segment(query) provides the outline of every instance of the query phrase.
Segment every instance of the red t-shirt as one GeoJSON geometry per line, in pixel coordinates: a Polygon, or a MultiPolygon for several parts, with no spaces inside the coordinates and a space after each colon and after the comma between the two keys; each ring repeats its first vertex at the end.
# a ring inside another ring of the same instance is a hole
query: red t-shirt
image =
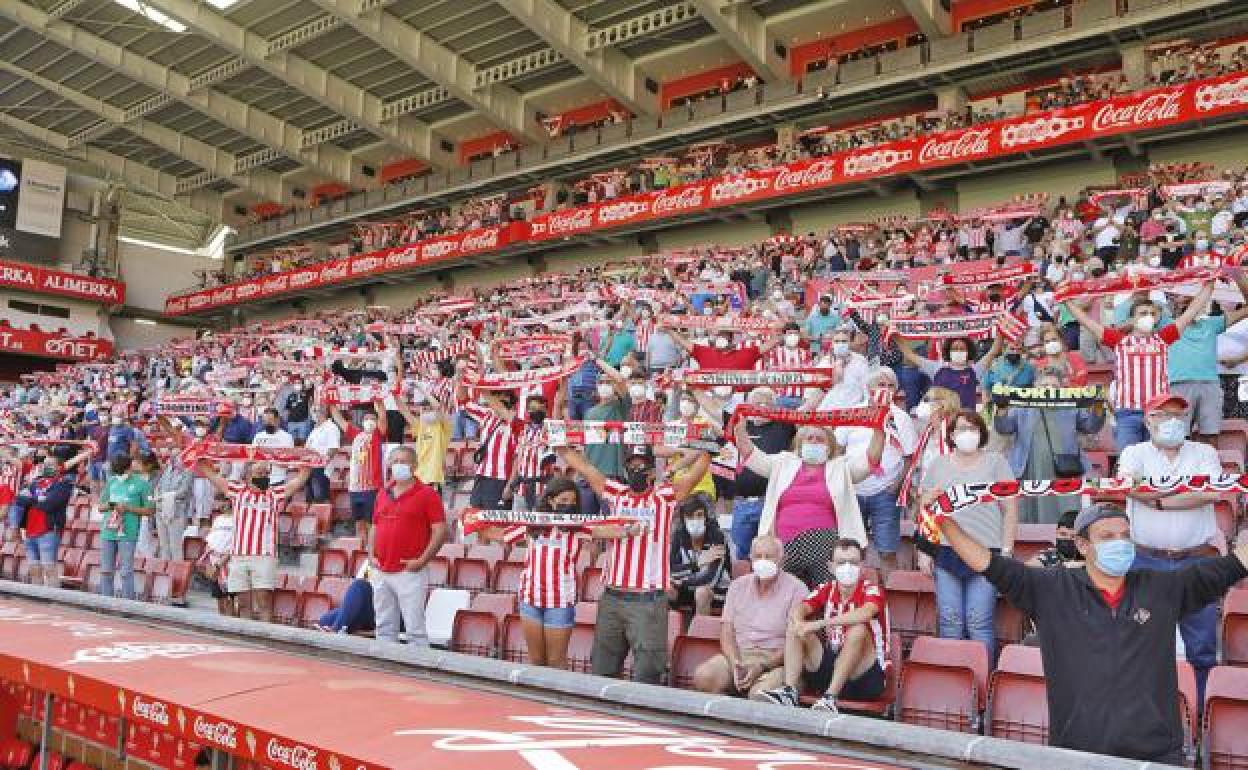
{"type": "Polygon", "coordinates": [[[391,573],[404,571],[404,560],[419,558],[430,544],[432,525],[445,523],[445,512],[440,496],[431,487],[417,480],[405,492],[394,498],[394,484],[379,491],[375,504],[373,520],[374,532],[374,557],[383,572],[391,573]]]}
{"type": "Polygon", "coordinates": [[[692,348],[691,355],[703,370],[746,370],[753,369],[762,356],[758,347],[750,346],[728,349],[721,351],[711,346],[697,345],[692,348]]]}

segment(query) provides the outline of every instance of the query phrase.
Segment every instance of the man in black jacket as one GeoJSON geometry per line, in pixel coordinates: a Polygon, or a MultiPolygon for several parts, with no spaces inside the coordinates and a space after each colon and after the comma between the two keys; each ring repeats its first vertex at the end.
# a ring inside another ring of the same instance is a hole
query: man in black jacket
{"type": "Polygon", "coordinates": [[[1248,545],[1241,545],[1232,555],[1211,559],[1171,572],[1130,568],[1135,556],[1129,521],[1121,507],[1098,505],[1082,510],[1075,522],[1076,546],[1087,566],[1038,568],[994,554],[973,540],[947,514],[935,516],[945,540],[971,569],[982,573],[1011,603],[1037,620],[1047,688],[1051,745],[1167,764],[1183,764],[1183,733],[1179,716],[1175,642],[1178,619],[1220,598],[1235,583],[1248,576],[1248,545]]]}
{"type": "Polygon", "coordinates": [[[67,447],[58,447],[43,460],[35,477],[19,491],[14,505],[15,523],[22,533],[30,563],[31,582],[52,587],[60,587],[58,552],[61,535],[66,523],[68,505],[73,495],[76,481],[76,468],[86,462],[94,451],[94,446],[88,445],[87,449],[71,457],[72,451],[67,447]]]}

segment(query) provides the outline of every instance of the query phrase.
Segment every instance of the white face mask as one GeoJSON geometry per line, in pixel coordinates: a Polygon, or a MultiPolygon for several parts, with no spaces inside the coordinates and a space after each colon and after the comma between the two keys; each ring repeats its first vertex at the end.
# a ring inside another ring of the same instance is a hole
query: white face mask
{"type": "Polygon", "coordinates": [[[377,426],[377,420],[364,420],[362,423],[362,428],[364,432],[371,432],[375,430],[377,426]]]}
{"type": "Polygon", "coordinates": [[[929,419],[932,413],[932,406],[930,402],[923,401],[916,405],[914,411],[914,415],[917,419],[924,420],[929,419]]]}
{"type": "Polygon", "coordinates": [[[963,350],[955,350],[950,352],[949,357],[950,362],[954,364],[966,364],[968,357],[968,353],[963,350]]]}
{"type": "Polygon", "coordinates": [[[832,354],[838,357],[844,357],[848,355],[850,346],[845,342],[834,342],[832,346],[832,354]]]}
{"type": "Polygon", "coordinates": [[[1148,333],[1152,332],[1156,324],[1156,319],[1152,314],[1136,317],[1134,324],[1135,329],[1143,333],[1148,333]]]}
{"type": "Polygon", "coordinates": [[[810,464],[822,464],[827,462],[828,458],[829,449],[827,444],[811,442],[803,442],[800,448],[800,455],[803,462],[810,464]]]}
{"type": "Polygon", "coordinates": [[[646,387],[642,384],[631,384],[629,387],[629,394],[631,399],[635,401],[645,400],[646,396],[646,387]]]}
{"type": "Polygon", "coordinates": [[[732,396],[733,390],[731,386],[715,386],[712,390],[715,396],[721,399],[726,399],[732,396]]]}
{"type": "Polygon", "coordinates": [[[979,448],[980,440],[980,434],[976,431],[964,430],[956,433],[954,437],[954,442],[955,446],[959,452],[968,453],[975,451],[979,448]]]}
{"type": "Polygon", "coordinates": [[[693,416],[697,413],[698,409],[697,405],[693,402],[687,401],[682,401],[679,406],[679,411],[682,416],[687,418],[693,416]]]}
{"type": "Polygon", "coordinates": [[[754,559],[751,564],[753,573],[760,579],[764,580],[768,580],[777,576],[779,572],[779,568],[776,562],[768,559],[754,559]]]}
{"type": "Polygon", "coordinates": [[[390,471],[390,477],[397,482],[404,482],[412,479],[412,470],[410,465],[406,464],[400,464],[396,463],[391,466],[390,471]]]}
{"type": "Polygon", "coordinates": [[[207,428],[200,426],[194,428],[194,433],[196,437],[202,438],[206,436],[208,432],[207,428]]]}
{"type": "Polygon", "coordinates": [[[842,563],[835,567],[834,574],[836,580],[841,586],[850,587],[857,585],[861,572],[860,566],[856,564],[846,563],[842,563]]]}
{"type": "Polygon", "coordinates": [[[728,349],[731,343],[728,339],[721,337],[717,337],[714,342],[714,347],[719,350],[724,350],[728,349]]]}
{"type": "Polygon", "coordinates": [[[634,371],[632,366],[624,365],[619,368],[620,375],[625,379],[629,379],[632,375],[634,371]]]}
{"type": "Polygon", "coordinates": [[[596,389],[599,399],[605,400],[611,398],[615,392],[613,387],[608,384],[599,384],[596,389]]]}
{"type": "Polygon", "coordinates": [[[1161,260],[1160,256],[1151,256],[1148,261],[1149,266],[1155,268],[1161,266],[1161,260]]]}
{"type": "Polygon", "coordinates": [[[698,538],[704,536],[706,529],[706,523],[705,519],[685,519],[685,526],[686,530],[691,537],[698,538]]]}
{"type": "Polygon", "coordinates": [[[420,414],[420,421],[426,425],[433,425],[437,420],[437,414],[432,411],[425,411],[420,414]]]}
{"type": "Polygon", "coordinates": [[[800,342],[800,333],[788,333],[784,335],[784,344],[790,348],[796,348],[800,342]]]}
{"type": "Polygon", "coordinates": [[[1050,340],[1046,342],[1044,348],[1047,355],[1059,355],[1062,351],[1062,345],[1060,341],[1054,340],[1050,340]]]}

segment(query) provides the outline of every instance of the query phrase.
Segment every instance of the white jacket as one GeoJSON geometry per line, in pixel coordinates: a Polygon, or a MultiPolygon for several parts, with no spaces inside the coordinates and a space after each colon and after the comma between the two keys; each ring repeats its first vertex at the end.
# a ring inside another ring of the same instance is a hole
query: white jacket
{"type": "MultiPolygon", "coordinates": [[[[865,528],[855,494],[854,483],[866,478],[871,471],[865,453],[846,454],[830,459],[825,465],[825,477],[828,489],[835,508],[839,536],[855,539],[866,548],[867,542],[865,528]]],[[[745,461],[748,468],[768,480],[759,527],[759,534],[775,534],[776,511],[781,497],[796,477],[802,465],[801,457],[788,450],[771,455],[755,449],[745,461]]]]}

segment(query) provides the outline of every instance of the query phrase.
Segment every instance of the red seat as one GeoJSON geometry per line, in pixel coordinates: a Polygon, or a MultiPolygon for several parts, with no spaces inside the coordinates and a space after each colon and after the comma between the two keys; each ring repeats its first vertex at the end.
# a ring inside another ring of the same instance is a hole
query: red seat
{"type": "Polygon", "coordinates": [[[687,631],[687,636],[696,638],[718,640],[720,639],[721,621],[719,617],[707,615],[694,615],[687,631]]]}
{"type": "Polygon", "coordinates": [[[841,710],[857,712],[864,712],[882,716],[892,709],[896,701],[900,674],[903,666],[901,637],[897,632],[891,632],[889,639],[889,665],[886,672],[885,690],[878,698],[868,701],[859,701],[842,698],[837,698],[837,705],[841,710]]]}
{"type": "Polygon", "coordinates": [[[79,574],[79,570],[84,557],[84,552],[81,548],[68,547],[60,558],[63,568],[62,575],[70,577],[75,577],[79,574]]]}
{"type": "Polygon", "coordinates": [[[24,768],[29,766],[35,755],[35,746],[16,737],[5,739],[0,746],[0,763],[7,768],[24,768]]]}
{"type": "Polygon", "coordinates": [[[280,544],[291,544],[294,528],[294,517],[286,512],[278,515],[277,524],[277,539],[280,544]]]}
{"type": "Polygon", "coordinates": [[[343,599],[353,580],[346,577],[322,577],[318,583],[318,592],[324,594],[329,597],[333,608],[337,608],[341,606],[343,599]]]}
{"type": "Polygon", "coordinates": [[[1228,666],[1219,666],[1212,669],[1207,680],[1203,721],[1203,751],[1205,758],[1205,767],[1211,770],[1240,770],[1248,765],[1248,669],[1228,666]]]}
{"type": "Polygon", "coordinates": [[[989,666],[987,650],[978,642],[921,636],[916,638],[910,657],[901,674],[898,720],[907,723],[969,733],[978,732],[980,713],[985,699],[989,666]]]}
{"type": "Polygon", "coordinates": [[[594,625],[577,623],[573,628],[570,637],[567,653],[568,670],[583,673],[588,673],[592,670],[591,655],[593,645],[594,625]]]}
{"type": "Polygon", "coordinates": [[[1222,625],[1223,662],[1229,665],[1248,665],[1248,589],[1235,588],[1226,595],[1223,606],[1222,625]]]}
{"type": "Polygon", "coordinates": [[[330,532],[333,525],[334,513],[332,505],[328,503],[316,503],[309,506],[307,510],[307,515],[315,522],[316,532],[319,534],[325,534],[330,532]]]}
{"type": "Polygon", "coordinates": [[[506,617],[503,621],[501,635],[501,658],[507,661],[521,663],[528,661],[527,650],[527,645],[524,637],[522,620],[519,615],[512,614],[506,617]]]}
{"type": "Polygon", "coordinates": [[[299,604],[299,595],[296,590],[288,588],[277,588],[273,594],[273,617],[276,622],[284,624],[294,624],[298,618],[299,604]]]}
{"type": "Polygon", "coordinates": [[[1185,743],[1185,750],[1189,756],[1194,755],[1199,741],[1198,693],[1194,668],[1189,662],[1181,660],[1176,662],[1179,693],[1179,703],[1180,717],[1183,722],[1185,743]]]}
{"type": "Polygon", "coordinates": [[[495,616],[497,622],[500,626],[506,616],[517,612],[517,595],[509,593],[479,593],[474,596],[470,606],[472,610],[489,612],[495,616]]]}
{"type": "Polygon", "coordinates": [[[355,577],[360,575],[360,571],[369,558],[367,551],[357,550],[351,554],[351,562],[349,570],[349,576],[355,577]]]}
{"type": "MultiPolygon", "coordinates": [[[[133,577],[134,593],[136,601],[147,601],[150,595],[151,573],[144,571],[135,570],[133,577]]],[[[115,575],[115,581],[120,581],[120,577],[115,575]]]]}
{"type": "Polygon", "coordinates": [[[496,563],[505,560],[505,550],[502,545],[492,544],[478,544],[470,546],[465,554],[467,558],[484,560],[487,563],[492,571],[496,563]]]}
{"type": "Polygon", "coordinates": [[[484,559],[462,558],[455,561],[451,571],[451,586],[455,588],[477,592],[489,590],[491,568],[484,559]]]}
{"type": "Polygon", "coordinates": [[[596,623],[598,606],[597,602],[578,602],[575,606],[575,622],[593,625],[596,623]]]}
{"type": "Polygon", "coordinates": [[[495,614],[487,610],[463,609],[457,611],[453,623],[449,649],[459,653],[483,656],[493,656],[498,645],[498,620],[495,614]]]}
{"type": "Polygon", "coordinates": [[[1003,648],[997,670],[990,677],[988,706],[985,718],[985,733],[997,737],[1037,744],[1047,744],[1049,729],[1047,705],[1047,692],[1039,648],[1012,644],[1003,648]]]}
{"type": "Polygon", "coordinates": [[[579,598],[582,602],[596,602],[600,600],[603,590],[602,576],[604,571],[598,567],[588,567],[581,572],[579,598]]]}
{"type": "Polygon", "coordinates": [[[524,564],[508,561],[503,561],[496,564],[491,588],[496,592],[503,592],[516,594],[520,592],[524,570],[524,564]]]}
{"type": "Polygon", "coordinates": [[[291,536],[291,545],[298,547],[310,547],[317,544],[321,531],[316,517],[312,515],[306,515],[295,518],[294,530],[291,536]]]}
{"type": "Polygon", "coordinates": [[[300,625],[310,628],[318,624],[321,617],[332,609],[332,600],[327,594],[316,592],[309,592],[300,597],[299,620],[300,625]]]}
{"type": "Polygon", "coordinates": [[[1014,558],[1026,562],[1039,553],[1054,546],[1056,537],[1056,525],[1052,524],[1028,523],[1019,523],[1014,543],[1014,558]]]}
{"type": "Polygon", "coordinates": [[[435,556],[429,563],[427,569],[428,581],[430,589],[438,588],[447,586],[449,582],[449,578],[450,562],[445,558],[441,556],[435,556]]]}
{"type": "Polygon", "coordinates": [[[150,601],[162,604],[168,604],[172,602],[173,579],[168,573],[159,573],[152,576],[150,592],[150,601]]]}
{"type": "Polygon", "coordinates": [[[683,635],[676,639],[671,658],[670,675],[671,685],[680,688],[692,688],[694,673],[698,667],[721,652],[719,640],[693,636],[683,635]]]}
{"type": "Polygon", "coordinates": [[[318,574],[324,577],[342,577],[348,574],[349,558],[347,551],[334,548],[326,548],[319,551],[318,564],[318,574]]]}
{"type": "Polygon", "coordinates": [[[186,560],[175,561],[171,560],[167,563],[166,572],[171,578],[171,599],[176,603],[184,603],[191,584],[193,562],[186,560]]]}
{"type": "Polygon", "coordinates": [[[937,630],[937,619],[934,584],[933,578],[918,571],[897,570],[889,573],[886,583],[886,594],[890,628],[900,634],[903,644],[903,657],[918,635],[934,635],[937,630]]]}
{"type": "Polygon", "coordinates": [[[1002,597],[998,597],[994,613],[994,625],[998,651],[1002,650],[1006,645],[1016,644],[1022,641],[1024,637],[1028,620],[1026,614],[1008,602],[1002,597]]]}

